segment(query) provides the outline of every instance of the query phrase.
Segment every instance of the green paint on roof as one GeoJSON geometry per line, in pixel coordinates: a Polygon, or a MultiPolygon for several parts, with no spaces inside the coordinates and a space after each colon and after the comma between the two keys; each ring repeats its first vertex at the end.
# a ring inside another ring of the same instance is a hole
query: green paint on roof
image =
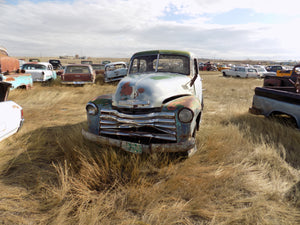
{"type": "Polygon", "coordinates": [[[133,57],[149,55],[165,54],[176,55],[183,55],[189,57],[191,57],[191,53],[187,51],[171,50],[152,50],[150,51],[144,51],[135,53],[132,57],[133,59],[133,57]]]}
{"type": "Polygon", "coordinates": [[[178,75],[175,75],[172,74],[168,75],[159,75],[151,77],[152,80],[158,80],[169,79],[174,77],[178,77],[178,75]]]}

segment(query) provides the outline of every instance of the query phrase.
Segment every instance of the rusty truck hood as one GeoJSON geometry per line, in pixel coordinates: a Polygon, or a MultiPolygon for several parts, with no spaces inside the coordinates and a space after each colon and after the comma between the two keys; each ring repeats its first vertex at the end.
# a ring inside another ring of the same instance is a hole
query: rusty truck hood
{"type": "Polygon", "coordinates": [[[130,75],[121,80],[118,85],[117,89],[113,97],[113,105],[118,107],[139,108],[148,108],[161,107],[164,100],[174,96],[191,95],[193,91],[189,84],[191,78],[186,75],[170,73],[148,73],[144,74],[130,75]]]}

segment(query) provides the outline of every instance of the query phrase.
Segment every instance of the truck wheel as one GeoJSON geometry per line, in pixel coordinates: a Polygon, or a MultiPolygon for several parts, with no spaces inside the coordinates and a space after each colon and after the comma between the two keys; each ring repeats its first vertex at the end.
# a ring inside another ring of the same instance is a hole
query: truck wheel
{"type": "Polygon", "coordinates": [[[192,137],[195,138],[195,143],[194,147],[186,152],[187,153],[187,157],[190,157],[195,154],[198,149],[197,148],[197,142],[196,135],[197,127],[195,127],[194,130],[192,137]]]}
{"type": "Polygon", "coordinates": [[[224,72],[223,71],[223,76],[226,77],[227,77],[226,73],[224,72]]]}

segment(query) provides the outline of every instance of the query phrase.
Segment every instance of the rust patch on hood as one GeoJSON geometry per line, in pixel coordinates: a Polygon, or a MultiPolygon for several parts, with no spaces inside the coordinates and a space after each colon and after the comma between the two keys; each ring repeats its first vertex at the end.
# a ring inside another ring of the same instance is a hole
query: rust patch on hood
{"type": "Polygon", "coordinates": [[[139,93],[143,93],[145,91],[144,88],[139,88],[138,91],[139,93]]]}
{"type": "Polygon", "coordinates": [[[7,81],[14,81],[16,80],[12,77],[8,77],[4,80],[7,81]]]}
{"type": "Polygon", "coordinates": [[[121,88],[121,91],[120,92],[121,96],[127,95],[131,95],[133,90],[134,89],[130,86],[130,82],[125,83],[121,88]]]}

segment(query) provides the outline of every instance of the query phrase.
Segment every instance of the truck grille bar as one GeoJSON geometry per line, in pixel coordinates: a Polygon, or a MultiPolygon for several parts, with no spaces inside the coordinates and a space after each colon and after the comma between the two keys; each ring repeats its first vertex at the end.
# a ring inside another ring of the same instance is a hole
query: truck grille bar
{"type": "Polygon", "coordinates": [[[152,141],[155,139],[157,140],[176,141],[176,128],[175,113],[169,112],[155,112],[144,114],[129,114],[121,113],[116,110],[112,110],[102,109],[100,112],[100,130],[99,128],[100,135],[106,135],[113,136],[116,138],[128,137],[135,138],[146,138],[152,141]]]}

